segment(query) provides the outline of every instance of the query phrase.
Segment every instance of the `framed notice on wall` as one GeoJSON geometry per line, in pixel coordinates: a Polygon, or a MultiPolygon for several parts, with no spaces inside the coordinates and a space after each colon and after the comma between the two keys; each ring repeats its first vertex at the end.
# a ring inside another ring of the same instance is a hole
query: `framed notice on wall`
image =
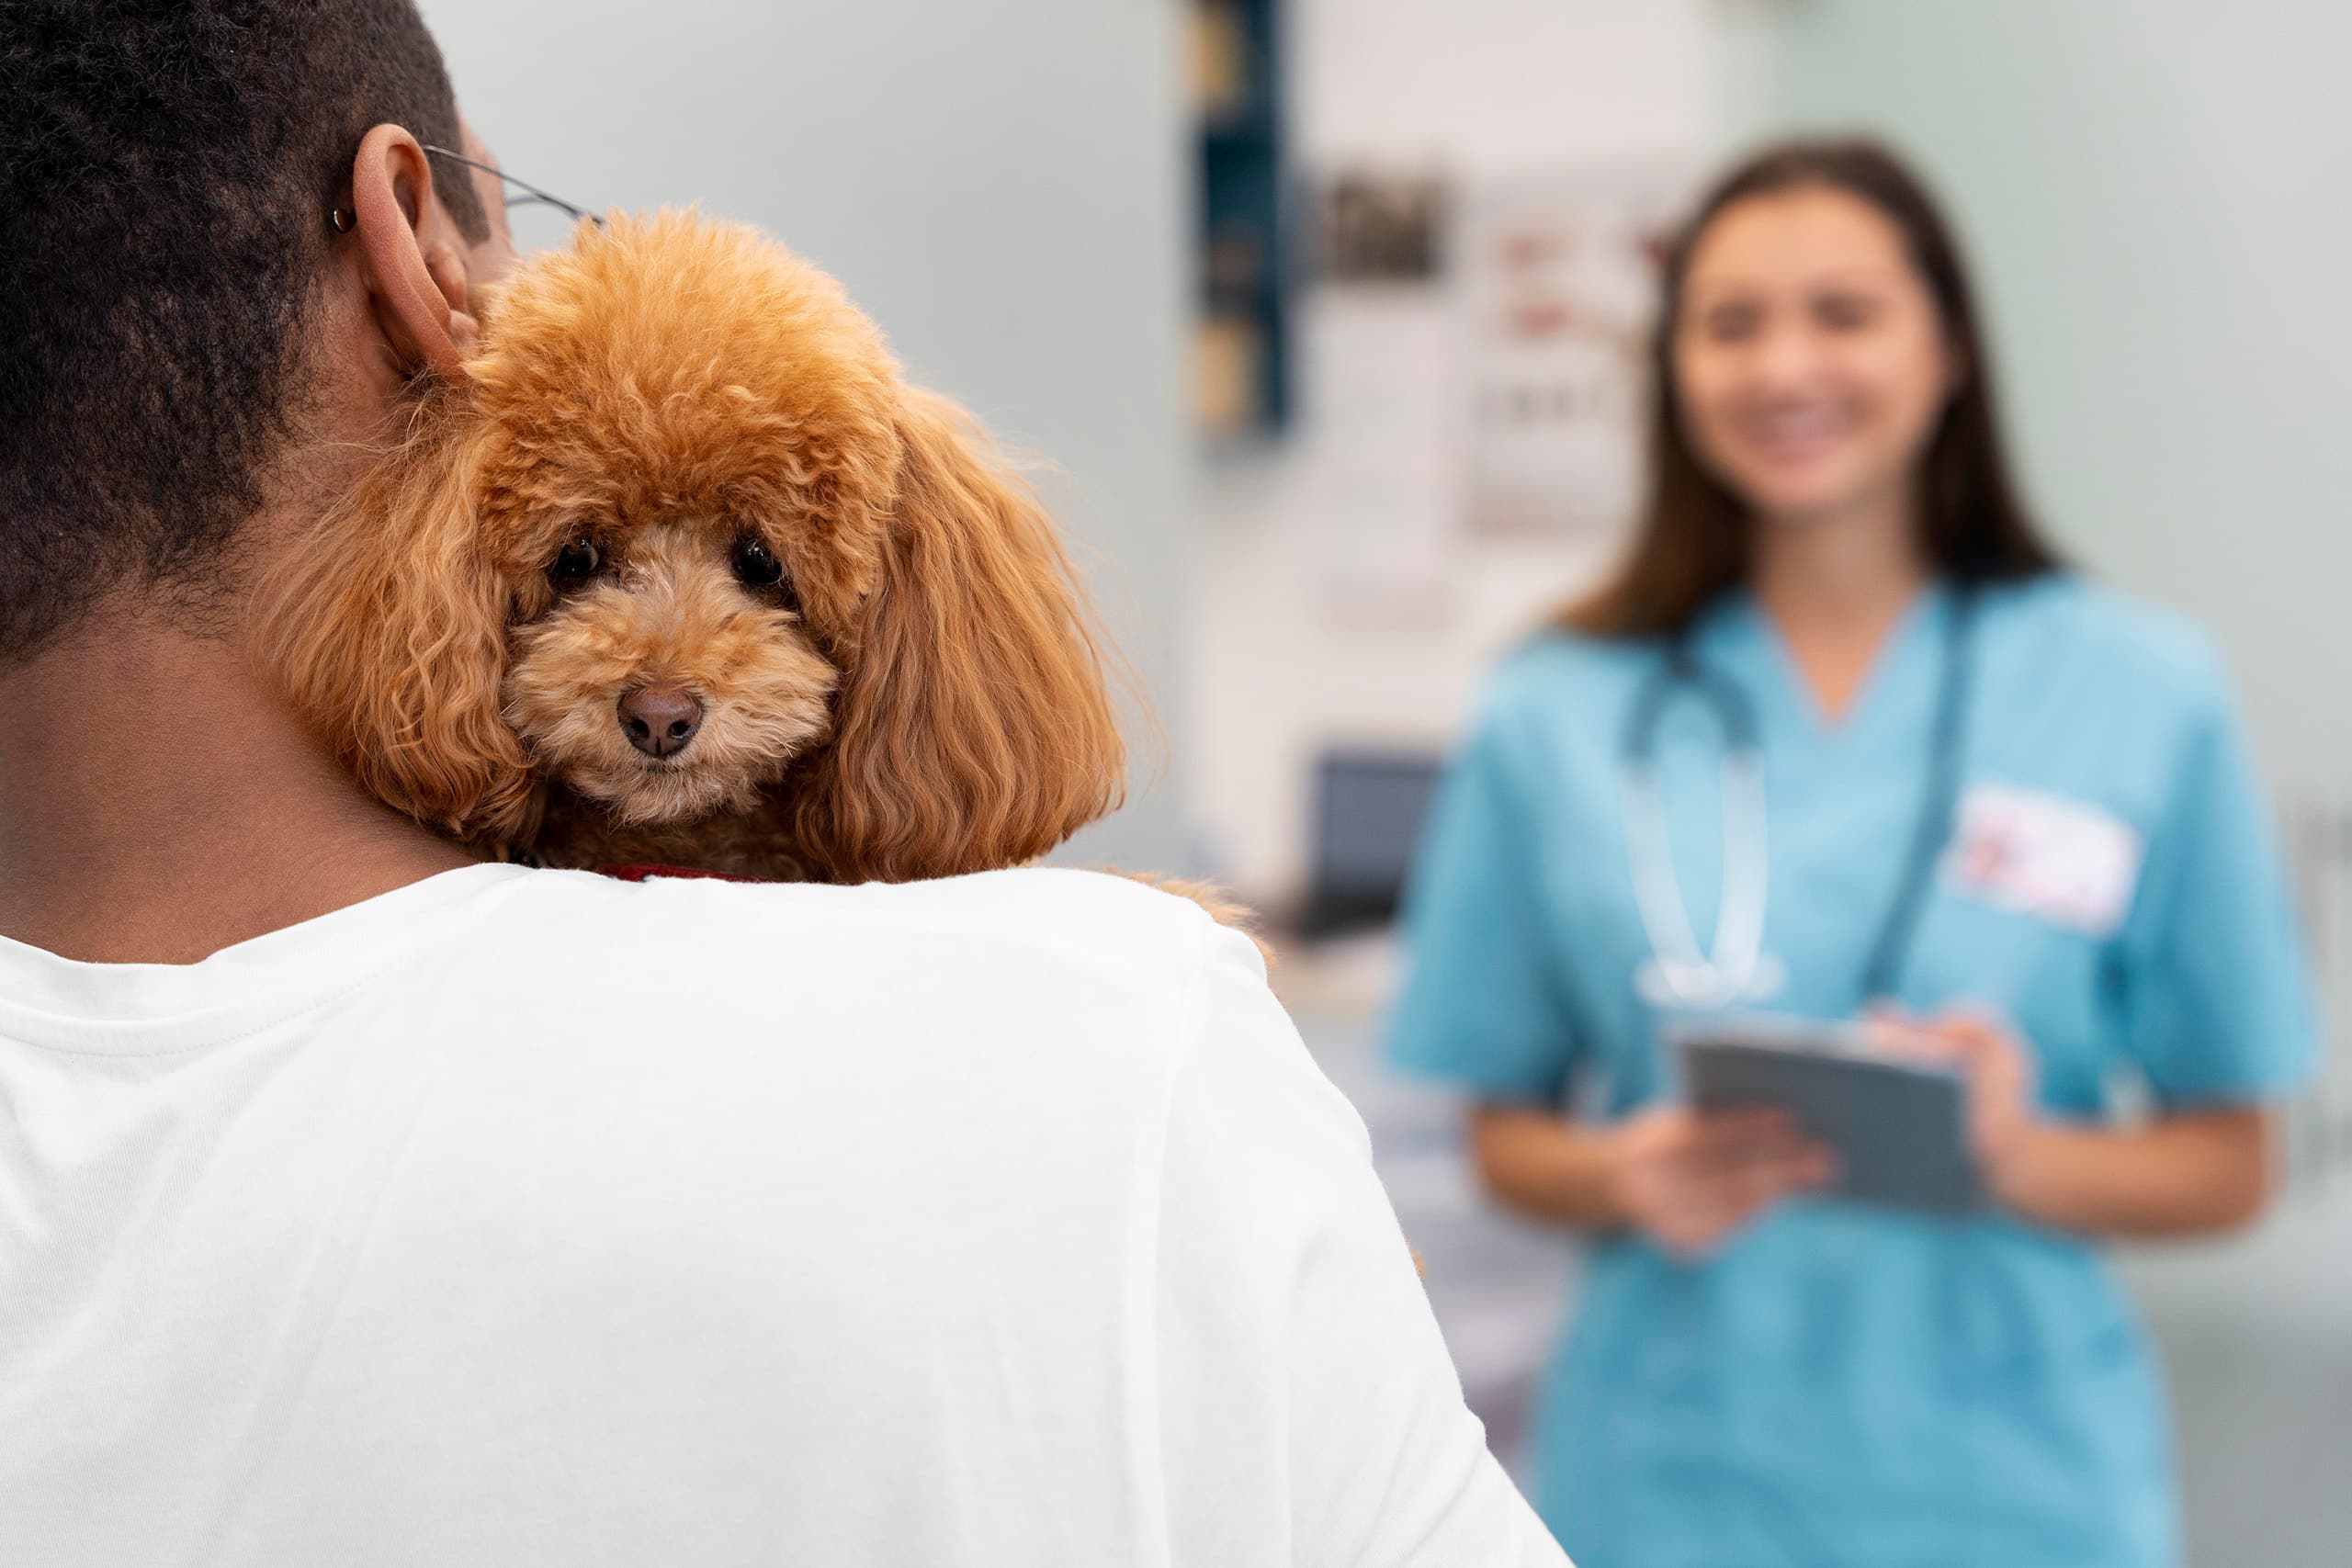
{"type": "Polygon", "coordinates": [[[1585,171],[1487,185],[1468,203],[1461,248],[1469,355],[1469,524],[1481,536],[1559,537],[1614,533],[1626,525],[1639,502],[1649,345],[1664,246],[1677,210],[1681,184],[1656,166],[1585,171]]]}

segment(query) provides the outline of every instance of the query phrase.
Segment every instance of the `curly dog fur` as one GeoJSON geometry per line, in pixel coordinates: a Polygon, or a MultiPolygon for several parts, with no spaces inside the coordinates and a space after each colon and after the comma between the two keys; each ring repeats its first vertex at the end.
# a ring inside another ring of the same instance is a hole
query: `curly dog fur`
{"type": "Polygon", "coordinates": [[[482,345],[461,376],[427,385],[364,479],[264,592],[275,660],[297,701],[368,790],[422,821],[483,849],[576,866],[653,860],[823,881],[903,880],[1020,864],[1119,802],[1125,762],[1091,619],[1054,528],[1036,499],[959,409],[905,382],[879,332],[833,280],[751,229],[669,213],[582,231],[571,249],[536,260],[485,305],[482,345]],[[619,706],[633,694],[659,688],[700,711],[689,741],[665,756],[631,743],[619,706]]]}

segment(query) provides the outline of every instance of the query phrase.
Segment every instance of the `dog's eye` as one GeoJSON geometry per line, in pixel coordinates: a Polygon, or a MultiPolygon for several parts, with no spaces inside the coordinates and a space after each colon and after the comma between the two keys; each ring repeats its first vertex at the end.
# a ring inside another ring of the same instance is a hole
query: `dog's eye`
{"type": "Polygon", "coordinates": [[[549,579],[559,586],[576,585],[594,576],[602,563],[601,552],[592,539],[582,536],[567,543],[546,569],[549,579]]]}
{"type": "Polygon", "coordinates": [[[784,575],[783,565],[765,543],[758,538],[747,536],[737,542],[733,551],[732,565],[736,577],[745,587],[755,589],[773,588],[782,581],[784,575]]]}

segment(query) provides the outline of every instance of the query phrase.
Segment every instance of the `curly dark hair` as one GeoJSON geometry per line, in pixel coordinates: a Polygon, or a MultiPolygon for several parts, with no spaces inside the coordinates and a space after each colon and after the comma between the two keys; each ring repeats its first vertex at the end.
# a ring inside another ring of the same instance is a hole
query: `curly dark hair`
{"type": "MultiPolygon", "coordinates": [[[[350,162],[371,125],[398,122],[430,144],[458,145],[458,113],[440,54],[412,0],[0,0],[0,663],[37,652],[113,589],[195,596],[230,577],[239,527],[260,505],[262,484],[306,400],[306,331],[329,255],[329,213],[347,187],[350,162]]],[[[471,238],[487,234],[487,214],[463,170],[435,170],[436,193],[471,238]]]]}

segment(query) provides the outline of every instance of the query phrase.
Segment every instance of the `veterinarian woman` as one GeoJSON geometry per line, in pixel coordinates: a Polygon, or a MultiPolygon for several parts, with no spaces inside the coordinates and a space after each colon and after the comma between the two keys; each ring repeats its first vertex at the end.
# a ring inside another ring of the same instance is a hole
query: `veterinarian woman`
{"type": "Polygon", "coordinates": [[[1953,243],[1922,188],[1881,149],[1839,141],[1780,146],[1732,172],[1672,243],[1657,345],[1653,497],[1627,563],[1501,669],[1437,807],[1410,903],[1411,973],[1392,1024],[1395,1059],[1468,1090],[1478,1168],[1503,1202],[1593,1238],[1583,1299],[1540,1399],[1534,1485],[1546,1517],[1577,1562],[1602,1568],[1699,1564],[2165,1568],[2181,1559],[2165,1394],[2148,1341],[2099,1256],[2103,1238],[2193,1235],[2243,1224],[2264,1201],[2273,1103],[2312,1056],[2312,1005],[2265,807],[2214,654],[2191,628],[2064,570],[2018,504],[2001,457],[1988,362],[1953,243]],[[1826,1156],[1771,1120],[1699,1117],[1677,1105],[1660,1022],[1711,1008],[1917,1023],[1967,1076],[1973,1147],[1992,1203],[1980,1218],[1943,1220],[1807,1196],[1833,1177],[1826,1156]],[[2103,1121],[2104,1089],[2128,1071],[2154,1109],[2126,1126],[2103,1121]]]}

